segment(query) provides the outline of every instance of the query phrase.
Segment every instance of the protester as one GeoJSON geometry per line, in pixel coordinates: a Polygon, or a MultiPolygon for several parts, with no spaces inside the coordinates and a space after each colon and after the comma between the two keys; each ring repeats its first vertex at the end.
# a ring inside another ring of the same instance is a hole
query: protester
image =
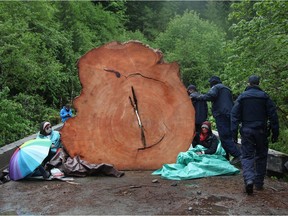
{"type": "Polygon", "coordinates": [[[210,122],[206,121],[202,123],[201,128],[201,132],[196,134],[192,143],[193,147],[196,147],[196,145],[201,145],[206,148],[208,149],[202,152],[197,152],[197,154],[213,154],[216,152],[219,141],[217,137],[212,133],[211,124],[210,122]]]}
{"type": "Polygon", "coordinates": [[[229,161],[229,154],[234,157],[230,164],[235,164],[240,163],[241,154],[234,141],[232,135],[230,128],[231,123],[230,118],[231,110],[233,106],[233,102],[231,90],[223,84],[219,77],[213,75],[209,80],[210,85],[211,89],[205,94],[198,96],[192,99],[199,101],[212,101],[212,113],[214,118],[215,118],[217,130],[221,141],[222,145],[226,152],[226,157],[229,161]]]}
{"type": "Polygon", "coordinates": [[[199,96],[200,94],[201,93],[197,92],[197,89],[195,85],[189,85],[187,89],[187,91],[190,97],[195,110],[195,129],[196,133],[200,133],[201,131],[201,123],[207,120],[208,109],[207,102],[205,101],[199,101],[192,99],[199,96]]]}
{"type": "Polygon", "coordinates": [[[51,123],[49,122],[42,122],[40,125],[40,130],[37,135],[37,138],[44,139],[50,139],[52,143],[50,151],[48,158],[50,158],[51,159],[56,153],[58,149],[62,147],[61,141],[61,137],[59,132],[52,129],[51,123]]]}
{"type": "Polygon", "coordinates": [[[62,122],[66,122],[65,121],[73,116],[72,110],[69,104],[67,104],[64,106],[63,107],[60,112],[60,115],[62,122]]]}
{"type": "Polygon", "coordinates": [[[269,119],[272,132],[272,143],[277,141],[279,134],[279,126],[278,117],[275,104],[266,93],[258,86],[260,82],[260,77],[253,75],[248,78],[249,85],[241,95],[237,98],[236,102],[231,111],[231,129],[235,137],[237,137],[239,123],[241,126],[240,130],[241,138],[241,143],[242,157],[241,161],[243,170],[243,175],[246,193],[249,195],[253,193],[254,184],[256,190],[263,190],[264,180],[266,172],[266,168],[268,152],[268,137],[269,132],[267,129],[267,122],[269,119]]]}
{"type": "Polygon", "coordinates": [[[239,173],[238,169],[229,163],[229,161],[225,159],[225,150],[222,148],[221,143],[217,137],[212,133],[211,126],[210,122],[206,121],[202,123],[202,129],[201,133],[196,135],[191,147],[185,152],[180,152],[177,157],[177,160],[175,164],[165,164],[159,169],[153,172],[152,175],[161,175],[162,178],[174,180],[179,180],[199,178],[211,176],[224,175],[233,175],[239,173]]]}
{"type": "Polygon", "coordinates": [[[45,169],[41,164],[38,168],[36,168],[34,172],[25,177],[25,178],[29,178],[33,177],[31,178],[38,176],[36,177],[41,176],[45,179],[48,179],[50,177],[50,173],[47,171],[45,169]]]}

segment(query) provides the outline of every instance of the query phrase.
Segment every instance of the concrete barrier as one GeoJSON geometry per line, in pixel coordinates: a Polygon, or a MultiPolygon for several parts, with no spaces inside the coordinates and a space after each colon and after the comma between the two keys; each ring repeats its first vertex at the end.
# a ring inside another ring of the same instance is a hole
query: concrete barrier
{"type": "MultiPolygon", "coordinates": [[[[32,140],[30,139],[35,139],[37,135],[37,133],[34,134],[17,141],[10,144],[4,146],[0,148],[0,171],[2,171],[7,168],[8,168],[9,162],[11,157],[18,146],[20,146],[27,141],[32,140]]],[[[62,128],[63,124],[64,123],[61,123],[52,127],[53,130],[59,130],[62,128]]]]}
{"type": "Polygon", "coordinates": [[[288,167],[286,167],[288,162],[288,154],[285,154],[281,152],[270,149],[269,149],[268,153],[267,164],[267,170],[279,173],[287,173],[288,171],[288,167]]]}

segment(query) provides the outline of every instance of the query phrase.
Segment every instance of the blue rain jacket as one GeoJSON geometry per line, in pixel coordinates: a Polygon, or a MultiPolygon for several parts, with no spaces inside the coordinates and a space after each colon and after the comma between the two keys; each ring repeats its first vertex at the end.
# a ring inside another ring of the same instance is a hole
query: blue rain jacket
{"type": "Polygon", "coordinates": [[[41,135],[39,131],[36,138],[39,139],[50,139],[54,145],[54,147],[51,147],[51,152],[56,153],[57,149],[62,147],[61,141],[61,137],[59,132],[57,131],[52,130],[51,134],[46,136],[42,134],[41,135]]]}
{"type": "Polygon", "coordinates": [[[66,122],[65,121],[73,116],[72,110],[70,109],[67,111],[65,106],[64,105],[60,112],[60,116],[62,120],[62,122],[66,122]],[[69,114],[71,116],[66,116],[69,114]]]}

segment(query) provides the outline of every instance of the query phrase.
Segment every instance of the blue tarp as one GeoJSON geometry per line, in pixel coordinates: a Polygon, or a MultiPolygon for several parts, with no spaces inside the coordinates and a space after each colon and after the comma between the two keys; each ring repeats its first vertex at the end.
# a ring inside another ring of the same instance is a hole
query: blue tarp
{"type": "Polygon", "coordinates": [[[175,180],[183,180],[199,178],[222,175],[232,175],[237,174],[240,172],[237,168],[230,164],[228,160],[227,161],[225,157],[225,152],[221,145],[219,141],[218,147],[216,153],[212,155],[206,154],[197,155],[196,152],[206,150],[206,148],[201,145],[197,145],[195,148],[191,147],[188,151],[179,153],[177,157],[177,160],[175,164],[164,164],[162,168],[157,170],[152,173],[152,175],[161,175],[161,178],[175,180]]]}

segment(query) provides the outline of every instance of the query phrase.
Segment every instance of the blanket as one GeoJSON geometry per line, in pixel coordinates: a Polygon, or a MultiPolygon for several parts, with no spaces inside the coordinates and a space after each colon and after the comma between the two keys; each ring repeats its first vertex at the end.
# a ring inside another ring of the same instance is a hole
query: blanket
{"type": "Polygon", "coordinates": [[[223,156],[225,156],[225,152],[221,145],[221,142],[219,142],[216,153],[211,155],[207,154],[203,154],[199,155],[195,152],[203,151],[207,149],[201,145],[196,145],[194,149],[192,146],[185,152],[180,152],[177,157],[176,163],[172,164],[164,164],[163,167],[153,172],[152,175],[161,175],[161,178],[173,180],[183,180],[199,178],[222,175],[232,175],[237,174],[240,172],[237,168],[230,164],[228,160],[223,156]]]}

